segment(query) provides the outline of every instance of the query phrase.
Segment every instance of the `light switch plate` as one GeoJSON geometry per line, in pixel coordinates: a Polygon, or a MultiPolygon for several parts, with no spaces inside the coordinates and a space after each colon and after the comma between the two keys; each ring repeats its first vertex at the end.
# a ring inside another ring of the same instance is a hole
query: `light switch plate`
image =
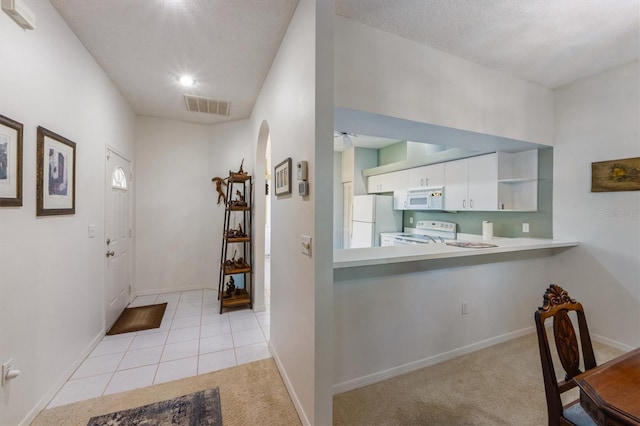
{"type": "Polygon", "coordinates": [[[524,233],[528,233],[529,231],[529,223],[523,223],[522,226],[522,232],[524,233]]]}
{"type": "Polygon", "coordinates": [[[311,256],[311,252],[312,236],[302,235],[300,236],[301,250],[302,254],[304,254],[308,256],[311,256]]]}
{"type": "Polygon", "coordinates": [[[96,227],[94,224],[90,224],[89,226],[88,224],[88,237],[90,238],[94,238],[96,235],[96,227]]]}

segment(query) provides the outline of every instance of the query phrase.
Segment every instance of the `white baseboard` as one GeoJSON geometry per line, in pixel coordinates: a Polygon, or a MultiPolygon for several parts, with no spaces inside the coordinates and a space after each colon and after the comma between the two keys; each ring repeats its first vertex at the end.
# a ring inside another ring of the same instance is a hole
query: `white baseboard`
{"type": "Polygon", "coordinates": [[[95,336],[86,348],[64,373],[59,378],[54,384],[22,420],[19,424],[19,426],[29,426],[37,416],[53,399],[76,370],[100,342],[105,335],[106,330],[102,329],[97,336],[95,336]]]}
{"type": "Polygon", "coordinates": [[[261,312],[266,311],[266,305],[264,304],[258,305],[254,304],[253,309],[254,312],[261,312]]]}
{"type": "MultiPolygon", "coordinates": [[[[182,287],[173,287],[169,289],[165,288],[161,289],[156,289],[140,291],[133,289],[134,298],[140,296],[144,296],[162,294],[182,292],[187,291],[191,291],[207,289],[209,288],[204,288],[201,286],[184,286],[182,287]]],[[[216,291],[214,288],[210,290],[216,291]]]]}
{"type": "MultiPolygon", "coordinates": [[[[134,298],[139,296],[143,296],[161,294],[173,293],[186,291],[203,290],[211,290],[215,292],[217,289],[198,287],[182,287],[180,288],[165,289],[151,290],[147,290],[139,292],[134,291],[135,294],[132,294],[129,303],[133,302],[134,298]]],[[[266,311],[266,305],[264,304],[258,305],[254,304],[253,309],[254,312],[259,312],[266,311]]]]}
{"type": "Polygon", "coordinates": [[[302,424],[306,426],[311,424],[294,389],[283,365],[275,349],[270,340],[268,344],[269,349],[278,369],[291,399],[295,407],[302,424]]]}
{"type": "Polygon", "coordinates": [[[635,347],[627,345],[605,337],[599,335],[595,335],[590,333],[591,339],[600,343],[619,349],[626,352],[636,349],[635,347]]]}
{"type": "Polygon", "coordinates": [[[531,326],[526,328],[488,339],[469,345],[446,352],[415,361],[365,376],[345,381],[334,385],[333,390],[334,395],[383,381],[410,372],[433,365],[491,346],[529,334],[535,331],[535,327],[531,326]]]}

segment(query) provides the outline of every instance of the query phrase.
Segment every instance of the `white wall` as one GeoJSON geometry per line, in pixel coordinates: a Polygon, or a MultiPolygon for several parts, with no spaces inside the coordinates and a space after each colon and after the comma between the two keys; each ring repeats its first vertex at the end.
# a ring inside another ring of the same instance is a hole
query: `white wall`
{"type": "Polygon", "coordinates": [[[0,113],[24,124],[23,206],[19,208],[0,208],[0,363],[13,357],[13,367],[22,371],[22,375],[0,390],[0,425],[27,424],[50,399],[104,332],[103,298],[104,226],[104,160],[107,143],[134,161],[135,116],[108,78],[47,0],[31,0],[26,2],[37,16],[37,30],[23,31],[4,13],[0,13],[0,113]],[[36,169],[36,126],[43,126],[77,143],[76,215],[36,218],[36,169]],[[88,238],[89,224],[96,225],[96,238],[88,238]]]}
{"type": "Polygon", "coordinates": [[[368,180],[362,173],[363,170],[378,166],[378,153],[376,149],[360,148],[355,148],[354,156],[353,175],[353,195],[364,195],[368,194],[367,189],[368,180]]]}
{"type": "MultiPolygon", "coordinates": [[[[224,218],[224,204],[217,205],[218,195],[211,180],[214,176],[227,177],[230,170],[237,171],[242,163],[245,171],[255,176],[254,166],[253,137],[249,120],[242,120],[210,126],[157,118],[138,117],[136,136],[136,186],[138,193],[136,208],[137,217],[136,248],[136,295],[153,294],[204,288],[218,289],[219,267],[224,218]]],[[[259,309],[264,309],[264,274],[254,280],[254,304],[259,309]]],[[[264,230],[259,228],[257,233],[263,236],[264,230]]]]}
{"type": "MultiPolygon", "coordinates": [[[[446,53],[336,15],[335,34],[335,107],[347,108],[443,126],[549,145],[553,145],[553,94],[551,90],[478,65],[446,53]]],[[[435,144],[444,141],[430,141],[435,144]]]]}
{"type": "Polygon", "coordinates": [[[554,237],[562,239],[574,239],[582,242],[580,247],[555,258],[551,277],[552,281],[563,287],[584,305],[591,333],[619,346],[636,347],[640,344],[640,191],[590,193],[591,162],[640,157],[640,69],[638,61],[610,70],[594,77],[586,78],[556,90],[556,140],[554,150],[554,237]]]}
{"type": "Polygon", "coordinates": [[[484,257],[476,259],[456,259],[409,263],[337,270],[334,292],[334,353],[334,392],[343,392],[383,380],[439,362],[534,331],[533,315],[548,284],[547,272],[551,261],[550,252],[536,251],[484,257]],[[468,315],[461,314],[462,301],[468,301],[468,315]]]}
{"type": "Polygon", "coordinates": [[[220,258],[220,239],[223,217],[223,207],[216,208],[217,197],[210,163],[210,126],[156,118],[138,117],[136,133],[136,165],[135,172],[137,196],[136,205],[136,244],[135,293],[138,295],[206,288],[217,288],[218,266],[220,258]]]}
{"type": "MultiPolygon", "coordinates": [[[[323,425],[332,423],[331,375],[332,349],[331,339],[332,275],[332,212],[333,114],[332,83],[333,60],[332,49],[333,2],[309,0],[301,0],[297,8],[251,115],[256,143],[262,130],[268,125],[271,142],[272,164],[276,165],[289,156],[294,164],[302,159],[308,161],[310,180],[310,195],[304,198],[294,194],[276,198],[271,190],[271,349],[303,423],[323,425]],[[301,234],[313,236],[312,258],[301,254],[299,238],[301,234]]],[[[264,201],[256,203],[256,215],[264,214],[264,201]]],[[[264,152],[263,147],[256,159],[256,167],[260,169],[259,161],[264,152]]]]}

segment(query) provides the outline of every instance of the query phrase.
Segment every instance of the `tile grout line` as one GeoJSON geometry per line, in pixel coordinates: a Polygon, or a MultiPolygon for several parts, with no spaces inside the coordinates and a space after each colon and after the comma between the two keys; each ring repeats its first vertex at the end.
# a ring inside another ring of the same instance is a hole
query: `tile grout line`
{"type": "Polygon", "coordinates": [[[196,375],[200,375],[200,356],[201,358],[200,350],[202,335],[202,321],[203,321],[202,317],[204,314],[204,291],[203,293],[203,297],[201,303],[200,324],[198,332],[198,342],[196,356],[197,354],[196,367],[196,375]]]}
{"type": "MultiPolygon", "coordinates": [[[[98,356],[105,356],[121,354],[121,357],[115,367],[115,371],[97,374],[81,378],[82,379],[108,374],[109,378],[99,395],[105,395],[106,391],[112,383],[116,373],[143,367],[155,367],[151,385],[156,384],[158,378],[159,368],[162,363],[162,357],[166,351],[170,334],[191,327],[172,328],[178,309],[180,302],[184,302],[183,306],[188,306],[193,303],[196,299],[184,298],[186,294],[194,291],[176,293],[177,296],[175,309],[170,310],[172,313],[164,318],[168,320],[168,328],[163,330],[159,328],[158,332],[167,332],[162,344],[146,347],[136,349],[132,349],[135,340],[142,335],[134,331],[133,336],[123,352],[118,352],[111,354],[104,354],[98,356]],[[159,358],[157,362],[133,367],[120,369],[123,364],[126,357],[132,354],[136,351],[149,349],[156,347],[162,347],[159,358]]],[[[199,290],[199,314],[196,356],[196,376],[201,374],[201,356],[226,351],[224,349],[207,353],[208,354],[200,354],[200,350],[202,346],[204,320],[205,310],[205,290],[199,290]]],[[[226,320],[212,322],[211,324],[223,323],[228,325],[229,332],[231,339],[235,366],[239,365],[239,358],[237,350],[242,347],[251,346],[254,344],[246,344],[238,347],[232,326],[232,317],[226,312],[226,320]]],[[[266,335],[263,324],[259,321],[256,313],[251,311],[246,314],[241,315],[234,320],[248,319],[251,318],[257,322],[257,327],[244,330],[236,330],[236,332],[246,332],[255,329],[259,329],[264,340],[256,344],[268,343],[269,340],[266,335]]],[[[149,300],[148,303],[157,303],[162,295],[154,295],[153,300],[149,300]]],[[[195,339],[189,339],[176,342],[173,344],[182,344],[195,339]]],[[[190,358],[188,355],[171,361],[175,361],[190,358]]],[[[225,333],[212,335],[207,337],[215,337],[224,335],[225,333]]],[[[270,312],[266,312],[262,317],[270,316],[270,312]]],[[[67,383],[71,382],[78,379],[68,379],[67,383]]],[[[91,357],[87,355],[83,363],[91,357]]],[[[167,299],[160,302],[169,302],[167,299]]],[[[135,305],[135,299],[131,304],[135,305]]],[[[105,341],[103,337],[100,343],[105,341]]],[[[138,388],[137,384],[133,389],[138,388]]],[[[77,401],[83,400],[82,398],[77,401]]]]}
{"type": "Polygon", "coordinates": [[[171,318],[171,322],[167,331],[167,334],[164,340],[164,344],[162,346],[162,350],[159,357],[158,361],[155,365],[155,369],[151,383],[151,385],[155,384],[160,364],[162,361],[162,357],[166,348],[167,341],[171,330],[171,326],[172,326],[175,319],[175,315],[177,311],[182,292],[181,292],[176,303],[176,308],[173,312],[173,317],[171,318]]]}

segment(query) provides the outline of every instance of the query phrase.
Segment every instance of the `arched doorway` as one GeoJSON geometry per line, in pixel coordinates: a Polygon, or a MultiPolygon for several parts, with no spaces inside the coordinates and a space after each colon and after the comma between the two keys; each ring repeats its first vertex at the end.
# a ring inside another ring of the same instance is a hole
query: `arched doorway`
{"type": "Polygon", "coordinates": [[[255,163],[254,227],[253,234],[255,236],[254,253],[255,280],[254,311],[263,311],[269,308],[269,299],[265,297],[265,288],[269,294],[270,272],[269,264],[270,246],[270,200],[272,189],[267,186],[270,182],[270,155],[271,149],[269,124],[264,120],[260,127],[256,146],[255,163]],[[269,192],[267,196],[267,187],[269,192]]]}

